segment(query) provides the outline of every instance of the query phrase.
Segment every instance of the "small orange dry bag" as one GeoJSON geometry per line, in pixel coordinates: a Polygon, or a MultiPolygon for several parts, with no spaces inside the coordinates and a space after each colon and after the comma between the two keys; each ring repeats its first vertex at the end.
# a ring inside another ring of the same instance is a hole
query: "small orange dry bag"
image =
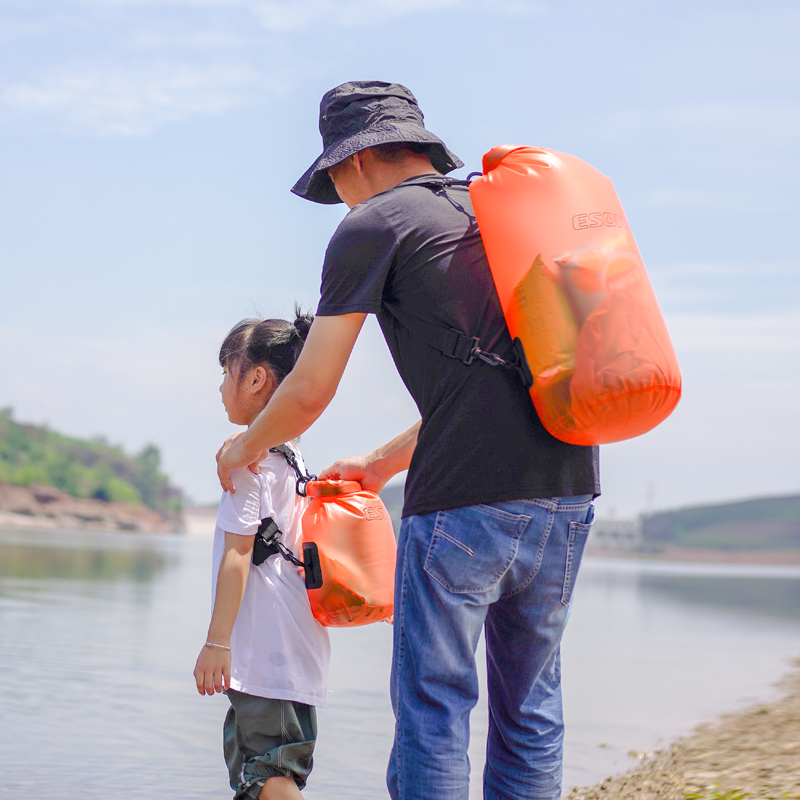
{"type": "Polygon", "coordinates": [[[483,156],[483,175],[470,183],[469,190],[490,267],[512,339],[520,339],[533,378],[530,393],[541,422],[554,437],[573,444],[590,445],[615,442],[643,434],[664,420],[676,406],[681,394],[681,378],[677,359],[640,255],[611,180],[574,156],[547,149],[506,145],[492,149],[483,156]]]}
{"type": "Polygon", "coordinates": [[[361,489],[360,483],[351,481],[310,481],[306,487],[309,504],[302,517],[304,561],[309,562],[315,545],[318,557],[321,586],[307,589],[313,615],[322,625],[335,627],[363,625],[392,618],[393,613],[394,573],[396,558],[396,543],[389,514],[378,495],[361,489]]]}

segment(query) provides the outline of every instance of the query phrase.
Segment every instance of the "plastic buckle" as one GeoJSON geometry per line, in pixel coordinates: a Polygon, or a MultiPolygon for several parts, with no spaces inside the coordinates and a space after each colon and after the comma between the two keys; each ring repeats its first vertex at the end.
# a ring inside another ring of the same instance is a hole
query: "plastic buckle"
{"type": "Polygon", "coordinates": [[[478,337],[471,337],[470,341],[471,345],[467,358],[461,359],[467,366],[473,363],[476,357],[480,358],[482,355],[479,345],[480,341],[478,337]]]}
{"type": "Polygon", "coordinates": [[[307,473],[305,477],[301,477],[298,473],[296,480],[296,493],[302,497],[307,497],[307,483],[317,480],[317,476],[309,473],[307,473]]]}

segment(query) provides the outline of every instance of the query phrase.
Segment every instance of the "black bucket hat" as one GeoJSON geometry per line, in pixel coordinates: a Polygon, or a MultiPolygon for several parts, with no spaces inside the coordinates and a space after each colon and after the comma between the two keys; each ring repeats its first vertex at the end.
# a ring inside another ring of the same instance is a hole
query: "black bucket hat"
{"type": "Polygon", "coordinates": [[[463,162],[446,147],[442,141],[424,127],[423,115],[413,94],[405,87],[399,84],[374,81],[360,81],[345,83],[327,92],[320,103],[319,129],[323,140],[323,152],[291,190],[295,194],[318,203],[333,204],[341,201],[326,170],[359,151],[375,145],[394,142],[411,142],[421,146],[436,170],[443,174],[463,166],[463,162]]]}

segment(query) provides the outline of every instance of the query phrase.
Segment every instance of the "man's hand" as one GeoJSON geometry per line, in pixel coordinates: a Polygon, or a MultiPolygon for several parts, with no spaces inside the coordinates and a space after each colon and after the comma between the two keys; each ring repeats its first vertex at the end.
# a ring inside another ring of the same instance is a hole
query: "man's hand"
{"type": "Polygon", "coordinates": [[[231,651],[220,647],[212,647],[204,646],[200,651],[193,674],[195,678],[198,691],[201,695],[211,695],[230,689],[231,664],[231,651]]]}
{"type": "Polygon", "coordinates": [[[408,430],[366,456],[352,457],[338,460],[319,475],[320,479],[354,480],[360,482],[363,489],[377,493],[384,487],[388,480],[401,471],[408,469],[416,444],[421,422],[418,422],[408,430]]]}
{"type": "Polygon", "coordinates": [[[249,453],[244,446],[243,431],[232,435],[227,439],[216,455],[218,477],[223,490],[235,493],[235,489],[230,476],[231,470],[238,467],[247,466],[255,475],[260,473],[260,464],[268,454],[268,449],[255,455],[249,453]]]}
{"type": "Polygon", "coordinates": [[[368,456],[341,459],[323,470],[319,476],[319,480],[345,480],[358,481],[364,490],[378,493],[384,486],[386,482],[374,469],[368,456]]]}

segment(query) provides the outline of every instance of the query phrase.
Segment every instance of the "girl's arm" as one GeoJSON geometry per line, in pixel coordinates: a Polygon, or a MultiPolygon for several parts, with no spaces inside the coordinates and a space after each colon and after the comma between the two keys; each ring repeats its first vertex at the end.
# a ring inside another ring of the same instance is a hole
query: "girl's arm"
{"type": "Polygon", "coordinates": [[[210,695],[230,688],[231,666],[231,655],[230,646],[231,634],[245,591],[255,536],[239,535],[225,532],[225,546],[218,574],[214,606],[206,641],[219,646],[203,646],[198,657],[194,671],[198,693],[210,695]]]}
{"type": "Polygon", "coordinates": [[[359,482],[363,489],[377,493],[382,489],[388,480],[396,474],[408,468],[416,445],[421,422],[420,420],[415,425],[386,444],[365,456],[341,459],[325,469],[319,476],[321,480],[330,479],[355,480],[359,482]]]}

